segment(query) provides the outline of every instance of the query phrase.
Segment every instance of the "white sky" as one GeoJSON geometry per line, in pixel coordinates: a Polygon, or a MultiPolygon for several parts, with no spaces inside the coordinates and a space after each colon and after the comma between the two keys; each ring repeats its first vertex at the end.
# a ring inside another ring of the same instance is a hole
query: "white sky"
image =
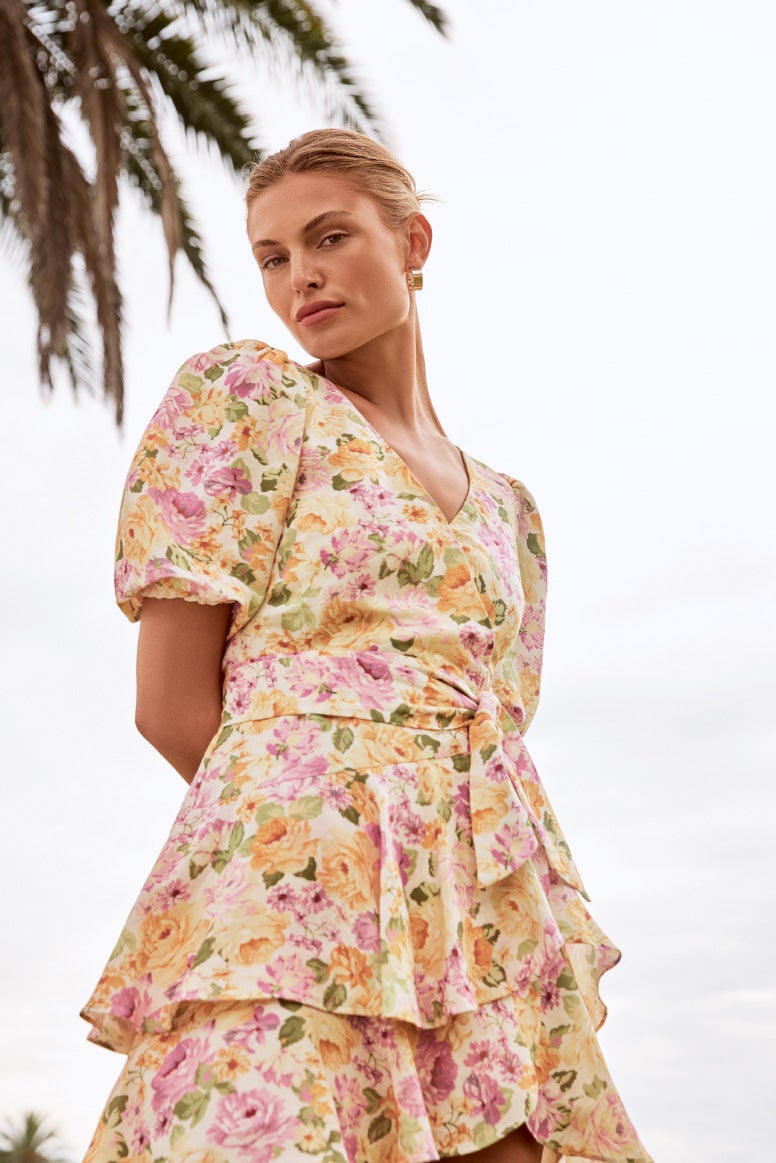
{"type": "MultiPolygon", "coordinates": [[[[765,864],[773,836],[774,715],[774,318],[776,314],[776,8],[766,0],[518,0],[484,5],[448,0],[455,36],[444,44],[402,0],[340,0],[333,11],[394,130],[394,144],[419,181],[445,200],[428,210],[437,234],[420,301],[433,397],[449,435],[472,454],[528,483],[544,516],[550,560],[550,598],[543,701],[528,741],[593,897],[594,915],[624,951],[623,961],[603,983],[611,1015],[601,1038],[612,1072],[647,1147],[660,1163],[734,1163],[754,1157],[772,1100],[775,1001],[773,899],[765,864]]],[[[132,728],[135,631],[113,607],[111,574],[115,523],[123,478],[138,438],[179,363],[225,338],[209,301],[180,263],[172,326],[166,324],[165,263],[159,230],[126,202],[119,228],[128,394],[125,436],[117,437],[108,408],[86,397],[76,406],[65,389],[47,406],[37,396],[31,308],[8,258],[0,261],[6,390],[1,429],[5,776],[2,789],[0,1023],[0,1117],[32,1108],[51,1115],[75,1158],[82,1155],[122,1060],[88,1044],[78,1010],[89,995],[186,789],[132,728]]],[[[257,336],[302,356],[267,309],[245,240],[240,196],[219,165],[174,143],[232,321],[231,338],[257,336]]],[[[245,86],[271,148],[323,120],[289,88],[245,86]]]]}

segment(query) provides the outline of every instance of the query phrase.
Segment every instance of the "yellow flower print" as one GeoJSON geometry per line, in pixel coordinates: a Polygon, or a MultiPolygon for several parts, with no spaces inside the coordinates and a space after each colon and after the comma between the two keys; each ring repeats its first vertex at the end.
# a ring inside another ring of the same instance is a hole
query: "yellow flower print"
{"type": "Polygon", "coordinates": [[[147,559],[152,545],[159,528],[159,511],[154,501],[149,497],[142,495],[135,502],[124,524],[122,541],[124,556],[131,562],[141,563],[147,559]]]}
{"type": "MultiPolygon", "coordinates": [[[[314,1037],[324,1064],[329,1069],[337,1070],[347,1066],[360,1040],[359,1036],[350,1024],[341,1017],[326,1014],[325,1011],[319,1011],[315,1018],[314,1037]]],[[[324,1099],[322,1094],[320,1100],[324,1099]]]]}
{"type": "Polygon", "coordinates": [[[365,439],[356,438],[342,444],[326,458],[333,470],[347,480],[358,480],[368,476],[374,469],[375,448],[373,442],[365,439]]]}
{"type": "Polygon", "coordinates": [[[160,460],[154,457],[146,457],[139,465],[138,474],[147,486],[158,488],[162,490],[171,489],[179,490],[181,486],[181,475],[179,467],[171,464],[166,459],[160,460]]]}
{"type": "Polygon", "coordinates": [[[324,856],[318,878],[328,893],[336,899],[340,899],[347,905],[359,910],[376,905],[379,878],[379,855],[373,842],[363,833],[356,833],[352,839],[346,840],[336,836],[332,836],[332,854],[324,856]]]}
{"type": "Polygon", "coordinates": [[[443,613],[469,617],[475,620],[483,618],[485,612],[471,577],[470,569],[464,562],[449,567],[440,581],[437,593],[439,608],[443,613]]]}
{"type": "Polygon", "coordinates": [[[208,922],[196,917],[187,904],[180,904],[162,912],[149,912],[143,921],[140,945],[146,951],[143,968],[145,972],[153,973],[157,981],[167,984],[172,981],[185,970],[187,957],[191,949],[198,949],[208,927],[208,922]]]}
{"type": "Polygon", "coordinates": [[[251,845],[251,866],[271,874],[277,872],[292,872],[302,870],[307,863],[311,841],[310,825],[308,821],[287,817],[274,817],[259,827],[251,845]]]}
{"type": "Polygon", "coordinates": [[[222,1046],[217,1055],[214,1064],[215,1070],[220,1081],[235,1081],[243,1074],[250,1070],[252,1063],[249,1055],[243,1048],[235,1044],[222,1046]]]}

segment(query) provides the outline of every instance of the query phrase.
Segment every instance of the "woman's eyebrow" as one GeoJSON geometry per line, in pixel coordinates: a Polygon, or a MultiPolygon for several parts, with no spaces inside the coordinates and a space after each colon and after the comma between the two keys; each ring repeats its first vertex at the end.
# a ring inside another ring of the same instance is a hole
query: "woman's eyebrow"
{"type": "MultiPolygon", "coordinates": [[[[329,219],[347,216],[352,216],[352,212],[344,210],[329,210],[318,215],[308,222],[302,229],[302,234],[308,234],[329,219]]],[[[267,239],[261,239],[253,244],[252,249],[255,249],[266,246],[274,246],[281,245],[277,240],[267,239]]]]}

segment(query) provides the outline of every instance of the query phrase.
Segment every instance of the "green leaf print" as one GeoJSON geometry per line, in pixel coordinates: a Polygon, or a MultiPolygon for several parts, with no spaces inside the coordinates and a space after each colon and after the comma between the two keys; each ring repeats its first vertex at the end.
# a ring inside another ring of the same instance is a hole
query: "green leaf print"
{"type": "Polygon", "coordinates": [[[577,1077],[577,1072],[574,1070],[566,1070],[553,1072],[552,1076],[558,1084],[561,1092],[566,1092],[571,1089],[577,1077]]]}
{"type": "Polygon", "coordinates": [[[596,1099],[603,1091],[607,1089],[607,1083],[603,1080],[596,1076],[595,1076],[592,1083],[584,1084],[583,1089],[586,1096],[592,1099],[596,1099]]]}
{"type": "Polygon", "coordinates": [[[323,809],[323,798],[319,796],[308,795],[299,798],[293,802],[289,810],[289,816],[296,819],[313,819],[320,815],[323,809]]]}
{"type": "Polygon", "coordinates": [[[372,1114],[378,1109],[382,1102],[382,1097],[378,1091],[371,1087],[365,1087],[362,1092],[363,1096],[366,1101],[366,1110],[368,1114],[372,1114]]]}
{"type": "Polygon", "coordinates": [[[522,960],[532,954],[536,948],[538,943],[536,939],[531,938],[527,938],[520,942],[517,952],[518,959],[522,960]]]}
{"type": "Polygon", "coordinates": [[[103,1117],[103,1121],[107,1126],[112,1127],[118,1126],[122,1119],[116,1117],[124,1113],[130,1097],[124,1093],[113,1098],[108,1104],[103,1117]]]}
{"type": "Polygon", "coordinates": [[[581,1004],[580,998],[574,993],[564,994],[563,1000],[563,1007],[565,1011],[570,1017],[574,1017],[581,1004]]]}
{"type": "Polygon", "coordinates": [[[394,648],[402,652],[405,652],[411,648],[414,643],[414,637],[404,641],[390,637],[390,641],[394,648]]]}
{"type": "Polygon", "coordinates": [[[212,936],[205,939],[202,943],[192,964],[192,968],[196,968],[210,958],[213,953],[216,938],[212,936]]]}
{"type": "Polygon", "coordinates": [[[403,726],[408,718],[412,716],[412,709],[406,704],[399,704],[391,714],[389,720],[392,725],[403,726]]]}
{"type": "Polygon", "coordinates": [[[470,768],[470,753],[466,752],[451,757],[454,770],[458,773],[468,772],[470,768]]]}
{"type": "MultiPolygon", "coordinates": [[[[213,383],[222,377],[227,366],[234,361],[231,359],[224,359],[218,364],[205,370],[203,374],[209,382],[213,383]]],[[[199,389],[199,384],[196,388],[199,389]]]]}
{"type": "Polygon", "coordinates": [[[267,496],[254,492],[250,492],[242,496],[240,501],[241,507],[247,512],[253,515],[258,515],[264,513],[270,508],[271,504],[270,500],[267,496]]]}
{"type": "Polygon", "coordinates": [[[358,826],[360,822],[360,816],[354,805],[351,805],[344,809],[340,809],[340,813],[342,817],[355,826],[358,826]]]}
{"type": "Polygon", "coordinates": [[[284,630],[291,632],[297,632],[304,628],[313,629],[316,625],[316,617],[310,607],[304,604],[301,604],[294,609],[288,611],[281,616],[281,624],[284,630]]]}
{"type": "Polygon", "coordinates": [[[479,1149],[487,1146],[494,1142],[497,1136],[497,1132],[495,1128],[482,1121],[475,1124],[472,1129],[472,1135],[474,1143],[479,1149]]]}
{"type": "Polygon", "coordinates": [[[339,473],[330,479],[332,487],[337,491],[342,491],[348,488],[350,483],[339,473]]]}
{"type": "Polygon", "coordinates": [[[191,1127],[196,1126],[204,1116],[210,1097],[210,1091],[189,1091],[178,1101],[173,1109],[174,1115],[182,1121],[191,1120],[191,1127]]]}
{"type": "Polygon", "coordinates": [[[527,538],[527,546],[530,552],[535,556],[541,558],[546,557],[541,545],[535,532],[530,532],[527,538]]]}
{"type": "Polygon", "coordinates": [[[449,798],[443,796],[439,798],[435,806],[438,814],[445,822],[449,822],[452,817],[452,807],[449,798]]]}
{"type": "Polygon", "coordinates": [[[249,411],[247,404],[243,401],[230,397],[227,402],[224,408],[224,414],[227,420],[231,422],[236,422],[247,415],[249,411]]]}
{"type": "Polygon", "coordinates": [[[262,875],[263,880],[266,888],[271,888],[283,878],[284,874],[282,871],[277,871],[273,873],[264,872],[262,875]]]}
{"type": "MultiPolygon", "coordinates": [[[[201,394],[201,385],[199,375],[190,371],[181,371],[177,377],[177,382],[178,386],[195,398],[201,394]]],[[[217,375],[221,375],[220,368],[217,375]]]]}
{"type": "Polygon", "coordinates": [[[343,984],[333,982],[327,988],[323,996],[323,1004],[326,1009],[332,1011],[343,1005],[347,998],[347,990],[343,984]]]}
{"type": "Polygon", "coordinates": [[[276,802],[270,801],[262,804],[257,810],[254,817],[258,826],[265,824],[271,819],[285,816],[284,807],[276,802]]]}
{"type": "Polygon", "coordinates": [[[170,560],[172,564],[182,569],[187,571],[191,569],[191,561],[189,556],[183,552],[175,545],[169,545],[166,552],[166,557],[170,560]]]}
{"type": "Polygon", "coordinates": [[[567,966],[561,972],[557,980],[557,984],[560,989],[569,990],[575,990],[577,987],[577,982],[572,970],[567,966]]]}
{"type": "Polygon", "coordinates": [[[298,877],[313,881],[316,879],[317,871],[317,867],[315,858],[311,856],[305,868],[292,874],[298,877]]]}
{"type": "Polygon", "coordinates": [[[270,592],[267,603],[271,606],[277,606],[287,604],[292,596],[290,588],[286,585],[281,583],[277,583],[270,592]]]}
{"type": "Polygon", "coordinates": [[[418,747],[425,749],[426,748],[430,749],[433,755],[435,756],[441,741],[427,734],[422,733],[414,736],[414,741],[418,747]]]}
{"type": "Polygon", "coordinates": [[[341,752],[347,751],[352,745],[355,738],[354,733],[350,727],[337,726],[334,731],[332,737],[333,743],[336,749],[341,752]]]}
{"type": "Polygon", "coordinates": [[[297,1015],[291,1015],[282,1024],[278,1034],[281,1046],[285,1048],[301,1041],[304,1036],[305,1019],[297,1015]]]}
{"type": "Polygon", "coordinates": [[[261,479],[260,485],[262,493],[270,492],[276,490],[279,475],[285,470],[283,469],[275,471],[264,473],[261,479]]]}
{"type": "Polygon", "coordinates": [[[318,958],[311,958],[305,963],[307,967],[311,969],[314,975],[317,984],[322,984],[327,980],[329,973],[329,965],[325,962],[318,958]]]}
{"type": "Polygon", "coordinates": [[[374,1118],[368,1127],[367,1134],[369,1142],[373,1143],[378,1141],[390,1133],[393,1124],[391,1119],[387,1115],[383,1114],[374,1118]]]}
{"type": "Polygon", "coordinates": [[[432,576],[434,565],[434,557],[433,550],[429,545],[425,545],[421,550],[416,561],[412,562],[405,559],[397,575],[397,579],[400,586],[411,584],[417,585],[432,576]]]}

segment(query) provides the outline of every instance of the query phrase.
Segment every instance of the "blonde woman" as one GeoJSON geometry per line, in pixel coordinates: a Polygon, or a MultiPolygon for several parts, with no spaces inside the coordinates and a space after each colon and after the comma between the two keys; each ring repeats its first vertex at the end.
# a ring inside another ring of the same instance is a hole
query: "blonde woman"
{"type": "Polygon", "coordinates": [[[185,361],[148,426],[130,469],[120,517],[115,588],[122,611],[139,621],[137,726],[191,786],[84,1015],[94,1041],[128,1055],[87,1155],[88,1161],[415,1163],[463,1154],[483,1163],[531,1163],[563,1156],[619,1163],[649,1163],[602,1058],[595,1032],[605,1016],[597,979],[620,958],[582,904],[585,889],[522,739],[538,702],[546,573],[541,523],[528,489],[459,449],[442,430],[426,382],[417,303],[432,236],[410,173],[380,145],[353,132],[324,130],[306,134],[253,168],[248,189],[248,236],[270,306],[313,361],[302,367],[279,349],[254,340],[223,344],[185,361]]]}

